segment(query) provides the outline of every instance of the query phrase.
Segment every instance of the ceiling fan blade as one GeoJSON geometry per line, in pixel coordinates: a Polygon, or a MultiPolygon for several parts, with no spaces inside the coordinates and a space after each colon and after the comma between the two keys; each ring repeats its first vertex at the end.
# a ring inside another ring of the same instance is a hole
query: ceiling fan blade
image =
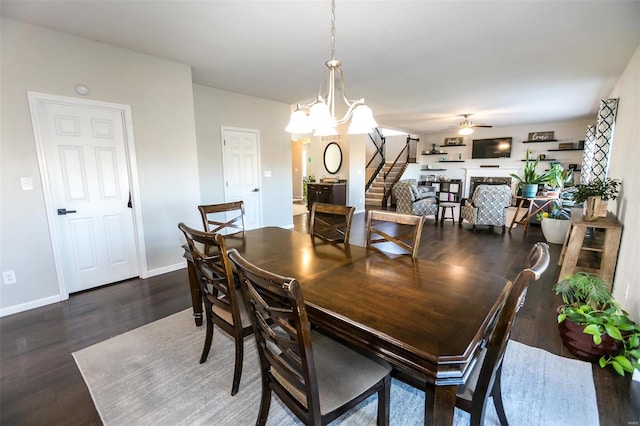
{"type": "Polygon", "coordinates": [[[486,128],[490,128],[494,127],[492,125],[478,124],[473,124],[469,127],[477,127],[486,128]]]}

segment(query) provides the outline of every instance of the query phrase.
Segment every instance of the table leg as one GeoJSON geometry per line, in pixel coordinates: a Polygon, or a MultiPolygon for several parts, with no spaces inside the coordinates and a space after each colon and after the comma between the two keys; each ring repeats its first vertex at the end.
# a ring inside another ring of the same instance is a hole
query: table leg
{"type": "Polygon", "coordinates": [[[524,202],[524,199],[521,199],[518,204],[517,207],[516,211],[512,219],[512,221],[509,228],[509,232],[511,232],[512,229],[517,222],[518,224],[518,222],[517,218],[520,210],[521,209],[524,202]]]}
{"type": "Polygon", "coordinates": [[[571,234],[570,236],[561,270],[559,274],[560,279],[566,275],[574,273],[583,243],[586,230],[586,226],[573,226],[571,230],[571,234]]]}
{"type": "Polygon", "coordinates": [[[600,275],[604,281],[611,285],[612,285],[617,258],[619,245],[621,234],[621,229],[619,228],[615,229],[611,228],[609,229],[605,229],[605,235],[600,268],[600,275]]]}
{"type": "Polygon", "coordinates": [[[201,326],[203,323],[203,313],[202,296],[199,288],[198,281],[195,269],[191,261],[187,261],[187,265],[190,291],[191,295],[192,303],[193,314],[196,326],[201,326]]]}
{"type": "Polygon", "coordinates": [[[534,216],[539,212],[540,212],[547,207],[550,203],[554,201],[554,199],[552,199],[547,201],[543,204],[539,206],[532,211],[532,209],[535,205],[535,201],[531,201],[530,205],[529,206],[529,212],[526,217],[526,222],[525,226],[524,233],[525,236],[528,229],[530,219],[534,216]]]}
{"type": "Polygon", "coordinates": [[[573,225],[574,224],[570,224],[565,235],[561,252],[560,257],[559,255],[558,265],[562,265],[565,255],[566,252],[569,239],[573,225]]]}
{"type": "Polygon", "coordinates": [[[424,424],[429,426],[452,425],[453,423],[456,398],[456,394],[457,386],[436,386],[428,385],[425,394],[425,413],[424,424]]]}

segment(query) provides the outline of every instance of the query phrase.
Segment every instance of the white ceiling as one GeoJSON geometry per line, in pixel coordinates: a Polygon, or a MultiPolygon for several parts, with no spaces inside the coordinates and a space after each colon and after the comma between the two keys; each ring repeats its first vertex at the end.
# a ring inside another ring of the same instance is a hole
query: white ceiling
{"type": "MultiPolygon", "coordinates": [[[[460,121],[456,114],[473,113],[471,120],[501,127],[595,117],[599,99],[606,97],[640,43],[640,0],[627,1],[611,0],[589,1],[562,0],[506,1],[362,1],[336,0],[336,57],[342,61],[348,95],[353,98],[365,97],[381,126],[419,133],[437,132],[460,121]]],[[[3,16],[191,65],[195,83],[291,104],[312,100],[317,94],[325,60],[330,59],[330,1],[227,1],[123,1],[103,0],[59,1],[1,1],[3,16]]]]}

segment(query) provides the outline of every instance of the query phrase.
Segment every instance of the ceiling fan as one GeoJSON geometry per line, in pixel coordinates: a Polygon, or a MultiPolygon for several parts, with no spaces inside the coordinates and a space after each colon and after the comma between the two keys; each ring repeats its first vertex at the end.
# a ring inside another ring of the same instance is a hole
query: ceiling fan
{"type": "Polygon", "coordinates": [[[458,133],[461,135],[468,135],[473,133],[473,128],[490,128],[494,126],[482,123],[475,124],[467,119],[473,114],[462,114],[458,116],[464,117],[464,120],[460,122],[458,126],[450,126],[450,128],[459,128],[458,133]]]}

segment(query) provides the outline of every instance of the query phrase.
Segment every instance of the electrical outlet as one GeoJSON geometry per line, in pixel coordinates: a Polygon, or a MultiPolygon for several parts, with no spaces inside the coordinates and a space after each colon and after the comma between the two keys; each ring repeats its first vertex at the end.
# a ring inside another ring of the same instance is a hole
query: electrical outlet
{"type": "Polygon", "coordinates": [[[629,296],[630,284],[628,281],[626,284],[625,296],[625,300],[628,300],[629,296]]]}
{"type": "Polygon", "coordinates": [[[16,279],[15,272],[12,270],[8,271],[4,271],[2,272],[3,280],[4,284],[11,284],[16,283],[16,279]]]}

